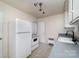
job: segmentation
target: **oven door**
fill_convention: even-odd
[[[34,46],[39,43],[39,41],[38,37],[34,37],[36,38],[32,38],[32,46]]]

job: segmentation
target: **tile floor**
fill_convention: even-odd
[[[49,55],[53,46],[47,44],[41,43],[39,48],[38,48],[32,52],[32,54],[28,57],[31,58],[48,58]]]

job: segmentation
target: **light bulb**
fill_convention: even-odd
[[[40,11],[42,11],[41,7],[39,10]]]
[[[45,14],[44,10],[43,13],[44,14]]]

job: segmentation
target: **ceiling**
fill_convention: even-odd
[[[2,1],[18,9],[22,10],[22,11],[30,14],[38,18],[40,18],[54,15],[59,14],[64,12],[64,1],[66,0],[0,0],[1,1]],[[43,4],[43,8],[45,12],[45,14],[42,14],[42,12],[40,12],[39,13],[38,8],[35,7],[34,4],[35,3],[37,2],[42,2]]]

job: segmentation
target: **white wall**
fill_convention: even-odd
[[[15,36],[13,39],[9,39],[8,34],[9,36],[8,31],[8,26],[9,22],[13,22],[13,21],[17,19],[15,18],[17,18],[30,21],[36,20],[36,18],[32,16],[21,11],[6,4],[2,2],[0,2],[0,10],[3,10],[4,14],[5,12],[5,17],[4,30],[5,28],[4,33],[3,46],[3,57],[10,57],[7,55],[11,52],[13,51],[11,51],[9,53],[8,48],[9,47],[8,43],[8,42],[12,40],[14,41],[12,42],[10,42],[9,45],[10,43],[12,44],[12,45],[13,47],[13,48],[9,49],[11,50],[13,49],[14,47],[15,48],[14,45],[15,44],[13,44],[12,43],[16,40],[14,40],[15,38]],[[11,53],[10,56],[12,55]]]
[[[46,43],[48,43],[48,38],[50,37],[55,39],[56,40],[58,36],[58,34],[64,32],[64,14],[58,14],[60,15],[51,16],[44,18],[38,19],[38,23],[39,21],[38,26],[39,24],[38,29],[39,27],[38,32],[40,36],[40,41]],[[42,29],[41,30],[41,28],[42,28]],[[44,28],[46,29],[43,29]]]

